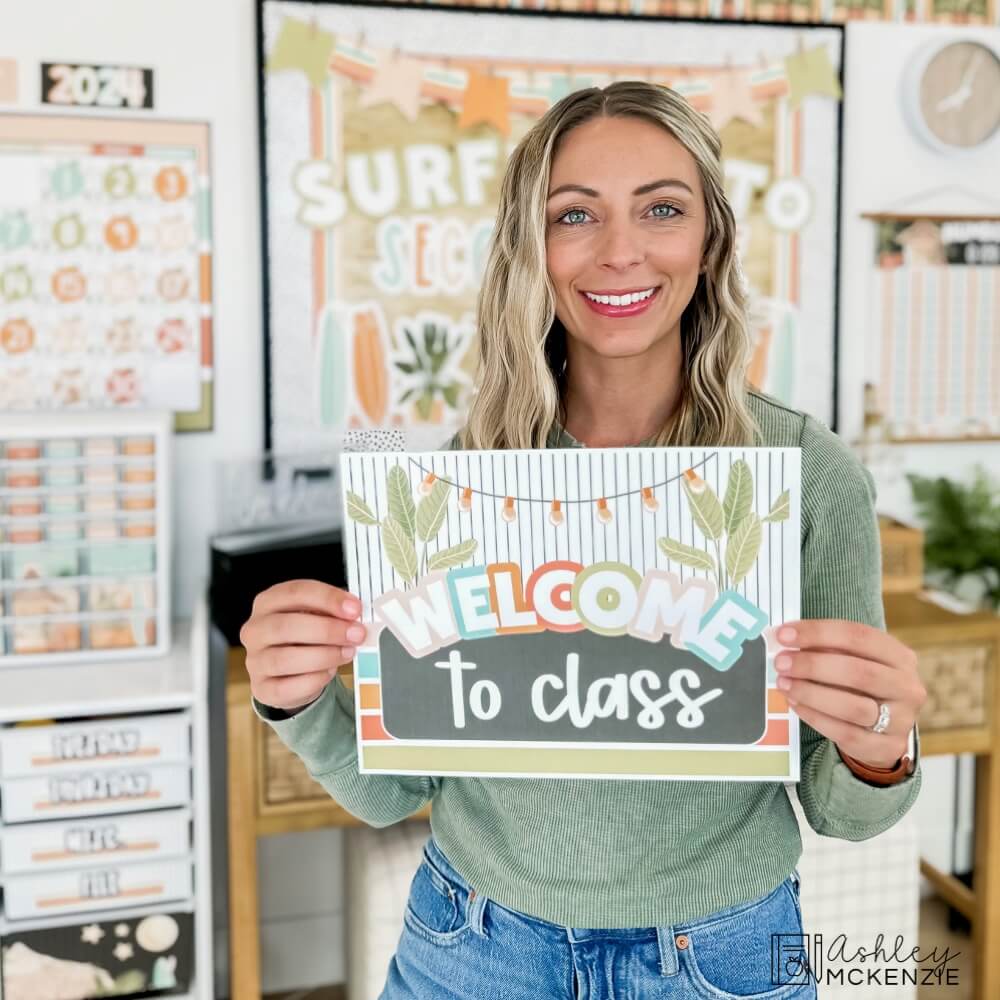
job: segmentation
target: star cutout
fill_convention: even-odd
[[[130,943],[124,942],[120,942],[115,946],[113,954],[118,960],[123,962],[133,957],[134,951],[133,947]]]
[[[760,106],[752,97],[751,90],[750,72],[743,70],[729,70],[716,78],[713,88],[713,102],[709,116],[717,132],[735,118],[739,118],[755,126],[762,125],[763,118]]]
[[[117,937],[122,938],[128,937],[130,933],[130,928],[128,924],[124,923],[119,923],[115,928],[115,933]]]
[[[97,924],[91,924],[82,928],[81,933],[81,940],[85,943],[97,945],[105,935],[104,930]]]
[[[420,108],[423,64],[418,60],[382,50],[377,54],[377,65],[373,79],[361,91],[359,106],[365,108],[388,102],[393,104],[411,123],[417,119]]]

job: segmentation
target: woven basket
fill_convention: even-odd
[[[988,680],[995,649],[994,643],[977,644],[970,642],[922,646],[916,649],[919,673],[928,693],[928,698],[920,713],[919,724],[922,731],[983,726],[987,724]]]
[[[265,725],[261,727],[264,734],[265,780],[263,793],[265,804],[277,805],[300,801],[311,801],[329,799],[327,791],[311,778],[303,762],[286,747],[270,727]]]
[[[879,522],[882,562],[882,588],[884,593],[914,592],[922,589],[924,570],[924,533],[918,529],[880,515]]]

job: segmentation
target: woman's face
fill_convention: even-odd
[[[556,294],[556,314],[572,340],[601,356],[613,359],[641,355],[679,333],[680,317],[695,292],[701,264],[706,222],[702,188],[695,160],[685,147],[663,128],[638,118],[594,118],[563,136],[552,164],[546,215],[546,252],[548,273]],[[591,296],[620,296],[630,294],[626,301],[595,302]],[[653,294],[637,302],[630,293],[649,293]]]

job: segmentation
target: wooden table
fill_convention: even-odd
[[[941,897],[971,921],[975,954],[974,999],[989,1000],[1000,997],[1000,684],[996,678],[1000,663],[1000,617],[989,613],[955,614],[913,594],[885,595],[886,620],[890,632],[917,652],[919,671],[930,696],[919,721],[922,755],[973,753],[976,757],[974,891],[958,879],[921,860],[921,870]]]
[[[921,870],[941,896],[972,921],[976,957],[974,997],[978,1000],[1000,998],[1000,684],[996,681],[1000,658],[1000,618],[989,614],[957,615],[908,593],[885,595],[886,621],[891,632],[918,652],[922,677],[931,695],[920,722],[922,755],[970,753],[977,754],[975,892],[954,877],[922,861]],[[256,849],[256,837],[333,826],[359,826],[358,821],[332,800],[253,712],[242,646],[229,650],[227,669],[230,954],[231,1000],[260,1000],[260,941]],[[981,690],[969,725],[944,717],[933,699],[942,695],[941,665],[957,650],[975,656],[981,665]],[[429,809],[415,815],[425,817]]]
[[[303,764],[252,711],[249,679],[245,667],[245,649],[233,646],[228,652],[226,691],[227,738],[230,982],[230,1000],[261,1000],[259,912],[257,870],[257,837],[322,828],[362,825],[331,798],[324,788],[310,778]],[[426,818],[430,809],[423,809],[412,818]],[[353,682],[348,672],[347,683]]]

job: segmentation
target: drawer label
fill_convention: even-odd
[[[141,738],[139,729],[127,729],[86,732],[79,731],[55,735],[52,740],[54,761],[77,760],[135,755],[140,749]],[[42,764],[51,762],[43,758],[35,758],[33,763]]]
[[[127,798],[157,797],[159,793],[151,791],[151,774],[143,772],[116,772],[106,774],[98,773],[67,777],[51,778],[49,782],[50,796],[47,805],[112,800]]]

